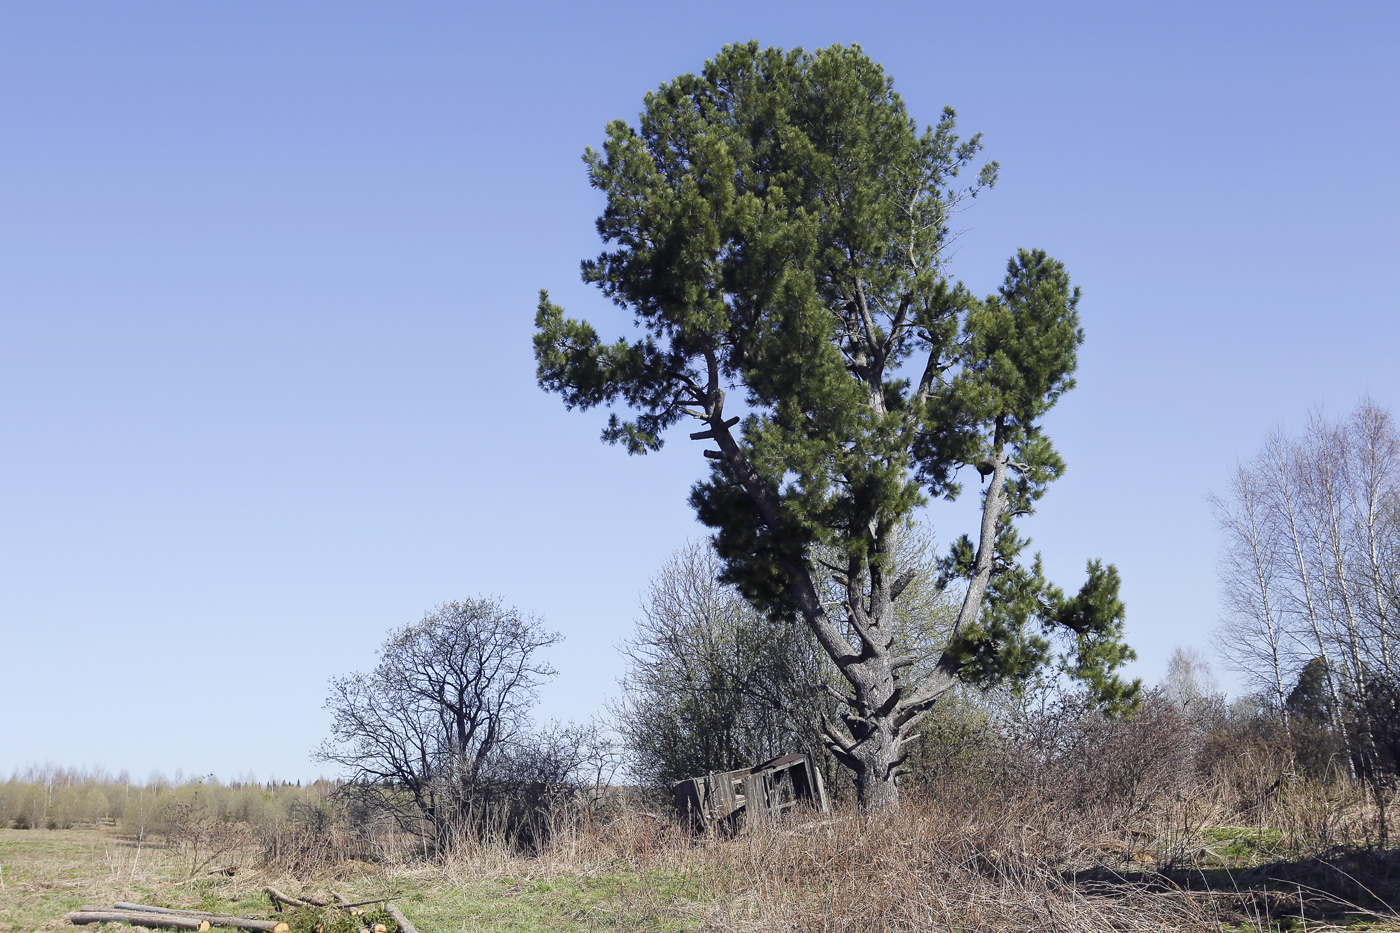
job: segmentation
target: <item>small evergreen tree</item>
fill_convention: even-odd
[[[1325,657],[1314,657],[1306,663],[1300,671],[1297,682],[1289,693],[1285,704],[1290,718],[1321,728],[1330,727],[1334,719],[1330,692],[1328,688],[1328,669]]]

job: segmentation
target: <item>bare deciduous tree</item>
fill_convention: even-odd
[[[1207,660],[1199,650],[1193,647],[1177,647],[1169,660],[1167,671],[1161,687],[1166,697],[1183,709],[1189,709],[1218,701],[1220,694],[1218,684]]]
[[[768,619],[745,601],[733,588],[720,582],[721,563],[707,542],[691,542],[673,555],[653,579],[645,595],[636,629],[621,649],[629,665],[614,712],[638,780],[660,787],[694,774],[726,770],[798,748],[811,752],[821,751],[821,716],[836,716],[836,703],[825,690],[836,674],[808,631]]]
[[[760,761],[782,752],[802,750],[825,762],[828,785],[838,783],[834,758],[824,754],[824,724],[840,716],[840,673],[809,630],[767,617],[745,600],[736,588],[721,582],[723,564],[708,542],[692,542],[676,552],[653,579],[642,601],[642,617],[622,650],[630,665],[614,712],[639,780],[661,786],[688,776]],[[914,572],[894,610],[898,642],[911,660],[911,679],[918,680],[935,667],[957,613],[956,599],[936,586],[937,570],[930,533],[916,528],[907,533],[897,559]],[[833,613],[846,597],[844,581],[833,579],[818,593]]]
[[[1278,530],[1270,518],[1260,469],[1239,464],[1232,478],[1228,500],[1214,495],[1209,498],[1220,526],[1228,538],[1220,569],[1226,615],[1217,634],[1217,645],[1230,666],[1266,692],[1275,708],[1285,712],[1293,644],[1285,635],[1284,619],[1277,587],[1279,543]]]
[[[379,663],[371,673],[355,673],[332,680],[326,707],[332,714],[332,736],[320,748],[317,759],[343,765],[353,785],[375,796],[408,829],[425,820],[440,845],[469,823],[484,802],[493,764],[524,735],[538,686],[557,672],[540,656],[541,650],[560,641],[560,635],[495,599],[479,598],[445,604],[415,623],[392,632],[379,651]]]

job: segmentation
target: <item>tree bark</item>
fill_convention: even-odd
[[[122,922],[152,928],[175,929],[196,931],[208,930],[211,925],[208,919],[187,915],[106,910],[95,911],[88,910],[64,913],[64,919],[75,925],[82,925],[115,922]]]
[[[69,913],[64,916],[74,924],[84,924],[122,921],[141,926],[155,926],[174,929],[200,930],[212,927],[230,927],[266,933],[287,933],[289,925],[282,921],[262,920],[212,915],[143,906],[140,910],[92,910]]]
[[[399,908],[392,903],[387,903],[385,909],[396,922],[401,933],[419,933],[410,921],[408,921]]]
[[[151,913],[172,914],[195,917],[206,918],[216,916],[211,912],[167,908],[128,902],[115,902],[112,908],[108,908],[96,906],[85,906],[81,909],[85,911],[109,911],[113,910]]]
[[[298,898],[287,895],[272,887],[265,887],[265,891],[276,905],[285,904],[289,906],[306,908],[323,907],[326,905],[314,900]]]

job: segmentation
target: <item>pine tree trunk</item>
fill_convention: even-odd
[[[878,656],[847,666],[843,671],[853,688],[855,703],[845,717],[846,727],[854,741],[846,750],[845,761],[855,772],[857,796],[862,809],[871,811],[888,810],[898,803],[899,796],[896,778],[901,759],[900,753],[902,733],[894,719],[896,680],[888,658],[889,646],[879,637]],[[892,607],[886,602],[884,606],[888,619],[892,622]]]
[[[868,811],[885,811],[895,807],[899,800],[899,793],[895,777],[899,741],[892,728],[876,728],[855,751],[856,765],[856,786],[858,801],[862,809]]]

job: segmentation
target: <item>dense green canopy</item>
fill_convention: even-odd
[[[949,677],[984,679],[1023,675],[1050,660],[1049,632],[1070,636],[1065,668],[1091,682],[1106,701],[1129,701],[1134,691],[1111,674],[1131,654],[1122,644],[1116,570],[1091,565],[1089,585],[1069,600],[1016,559],[1024,546],[1009,519],[1028,513],[1065,466],[1040,425],[1043,416],[1070,387],[1083,334],[1076,309],[1079,297],[1063,266],[1039,250],[1018,250],[998,291],[981,299],[947,276],[944,254],[952,212],[997,179],[994,161],[960,180],[981,148],[980,136],[959,140],[952,109],[921,132],[881,68],[856,47],[784,51],[751,44],[728,46],[697,75],[684,75],[648,94],[638,125],[611,122],[602,152],[586,153],[590,179],[608,198],[597,226],[609,249],[583,266],[584,278],[636,317],[642,336],[605,344],[589,324],[569,318],[541,292],[535,341],[540,383],[573,407],[614,406],[602,437],[638,454],[662,448],[664,432],[687,415],[706,423],[692,438],[713,442],[710,477],[693,488],[690,501],[714,534],[729,580],[773,616],[804,618],[848,677],[874,667],[886,687],[855,703],[860,723],[928,705],[930,690],[900,683],[901,659],[888,642],[887,604],[902,591],[898,567],[889,566],[893,540],[928,496],[957,496],[957,470],[974,465],[985,481],[983,533],[959,542],[945,562],[945,577],[968,580],[968,601],[942,668]],[[852,590],[848,616],[835,625],[811,598],[813,573],[841,574]],[[836,547],[845,563],[818,569],[810,556],[815,544]]]

